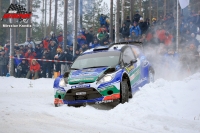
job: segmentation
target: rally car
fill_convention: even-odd
[[[151,65],[142,52],[142,44],[138,42],[123,42],[119,43],[115,43],[108,46],[100,46],[86,51],[79,56],[74,62],[71,67],[69,71],[62,75],[56,78],[53,86],[55,91],[54,98],[55,96],[54,103],[56,107],[62,104],[66,104],[70,106],[82,105],[86,105],[87,103],[94,104],[106,103],[116,101],[123,103],[128,102],[129,98],[132,98],[133,93],[140,89],[139,88],[148,83],[154,81],[154,70]]]

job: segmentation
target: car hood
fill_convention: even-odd
[[[102,67],[98,68],[91,68],[79,70],[72,70],[69,75],[68,80],[68,84],[72,84],[85,83],[91,83],[96,81],[98,77],[104,73],[109,67]]]

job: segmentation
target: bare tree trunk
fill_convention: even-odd
[[[130,0],[130,17],[131,23],[133,21],[134,9],[134,0]]]
[[[119,17],[120,11],[119,13],[120,7],[120,1],[118,0],[116,0],[116,9],[115,22],[115,43],[118,43],[119,41]]]
[[[51,10],[52,0],[50,0],[49,11],[49,21],[48,34],[51,32]]]
[[[113,0],[110,0],[110,27],[109,31],[110,35],[110,39],[112,40],[113,43]]]
[[[14,55],[14,39],[13,41],[14,37],[13,39],[14,33],[13,35],[14,31],[13,29],[15,28],[10,28],[10,56],[13,57]],[[9,67],[8,65],[9,70],[9,74],[12,76],[14,76],[14,62],[13,58],[10,58],[9,63]],[[15,2],[15,0],[9,0],[11,1],[9,2],[14,4]],[[10,19],[10,23],[13,23],[13,19]]]
[[[158,14],[158,0],[156,0],[156,16],[157,20],[159,15]]]
[[[140,0],[139,3],[140,15],[142,12],[142,0]]]
[[[80,18],[80,29],[84,28],[83,27],[82,23],[83,15],[83,0],[78,1],[80,2],[79,12],[80,16],[79,20]]]
[[[74,21],[73,19],[74,23],[74,26],[73,31],[74,29],[73,42],[73,56],[74,56],[76,51],[77,45],[77,27],[78,13],[78,0],[74,0],[74,16],[73,14],[74,18]]]
[[[68,11],[68,0],[65,0],[65,4],[64,13],[64,48],[63,48],[65,51],[67,44],[67,25]]]
[[[164,0],[164,16],[163,17],[167,16],[166,15],[166,0]]]
[[[57,16],[58,4],[58,0],[55,0],[55,12],[54,25],[54,33],[56,33],[57,23]],[[68,9],[68,5],[67,5],[67,9],[65,7],[65,10],[69,10]],[[68,3],[68,0],[67,3],[65,0],[65,3],[69,4]],[[65,5],[66,5],[67,4],[65,4]],[[67,11],[67,12],[68,12],[69,11]],[[65,20],[65,19],[64,18],[64,20]]]
[[[151,19],[152,15],[152,2],[153,1],[149,0],[149,15],[150,23],[152,23],[152,17]]]
[[[124,23],[125,15],[125,5],[126,1],[124,0],[122,0],[122,6],[121,19],[121,28],[123,24]]]
[[[25,39],[26,41],[28,37],[32,37],[30,35],[30,28],[26,28],[26,39]],[[27,9],[29,13],[30,11],[30,2],[32,1],[28,0],[27,1]],[[31,17],[28,22],[29,22],[30,25],[31,23]]]
[[[47,0],[45,0],[45,14],[44,12],[45,16],[45,20],[44,33],[44,37],[48,36],[47,35],[47,25],[46,21],[47,17],[46,18],[47,8]]]
[[[44,10],[45,12],[44,8],[44,4],[45,0],[42,0],[42,31],[44,34]]]

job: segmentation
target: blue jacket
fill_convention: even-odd
[[[141,34],[141,30],[139,26],[132,26],[130,29],[130,36],[132,33],[132,31],[134,31],[136,36],[142,35]]]
[[[14,58],[15,56],[14,61],[14,65],[17,67],[22,61],[21,57],[22,58],[25,58],[21,55],[19,55],[19,59],[15,54]]]
[[[105,25],[106,24],[106,20],[105,17],[102,16],[101,15],[99,20],[101,25]]]
[[[102,46],[99,44],[92,44],[92,45],[88,47],[93,48],[94,48],[98,46]]]

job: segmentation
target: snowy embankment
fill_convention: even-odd
[[[200,133],[200,72],[182,81],[167,81],[159,78],[155,83],[149,84],[140,89],[128,103],[124,104],[120,104],[116,107],[112,109],[99,109],[89,106],[79,108],[69,107],[65,105],[55,108],[53,104],[54,96],[53,98],[54,92],[52,87],[53,79],[40,79],[36,80],[18,79],[11,77],[8,78],[4,77],[0,77],[0,133],[53,133],[57,132],[76,133],[80,132],[91,133],[133,133],[153,133],[158,132],[167,133],[171,132],[178,133]]]

